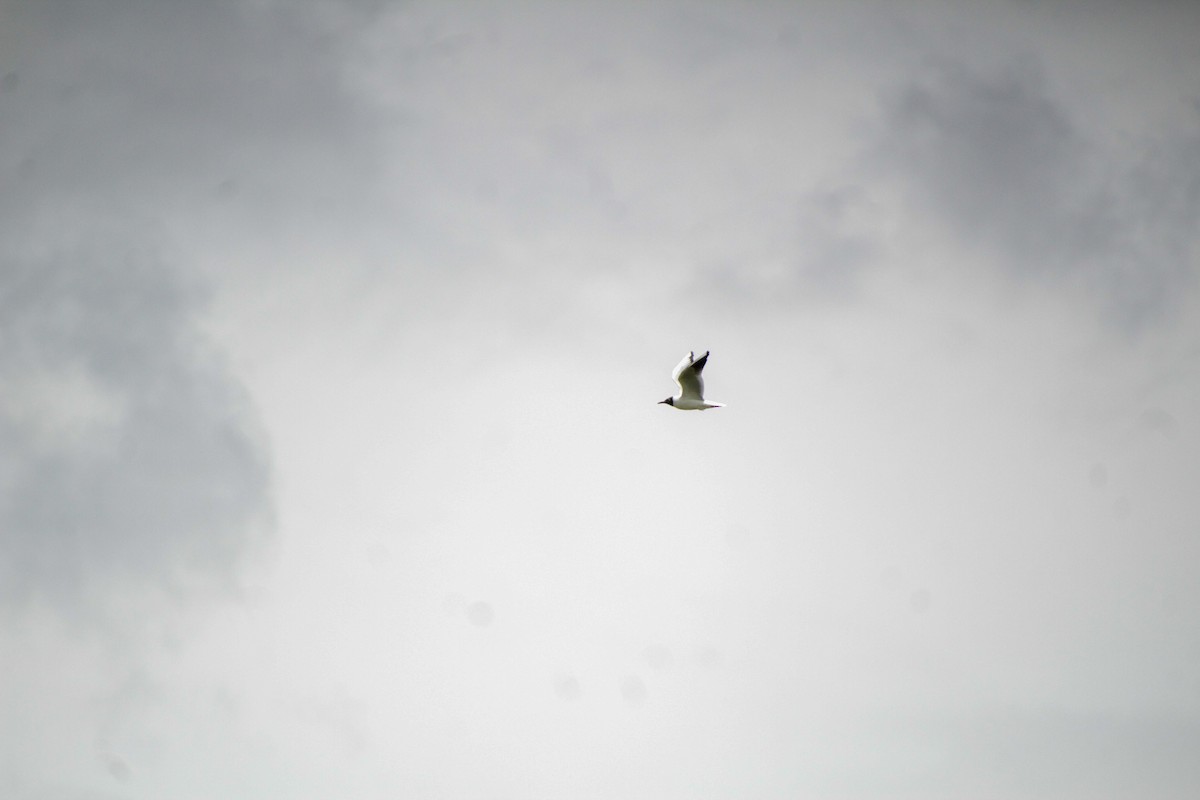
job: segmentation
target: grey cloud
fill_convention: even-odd
[[[694,247],[699,266],[697,287],[702,293],[720,289],[723,301],[734,299],[760,307],[778,304],[790,307],[802,302],[842,301],[853,298],[864,275],[870,270],[880,249],[871,221],[872,205],[853,185],[816,190],[793,197],[769,197],[696,232]]]
[[[997,74],[945,68],[891,95],[877,164],[861,164],[861,126],[882,76],[903,81],[915,56],[875,11],[794,6],[397,4],[386,13],[337,0],[138,3],[19,5],[31,50],[0,46],[0,186],[0,264],[0,650],[5,650],[0,793],[7,797],[181,796],[386,794],[561,797],[598,783],[623,796],[855,794],[1062,796],[1194,788],[1195,721],[1154,718],[1155,708],[1190,709],[1187,493],[1193,388],[1172,349],[1102,347],[1081,361],[1076,316],[1038,313],[1022,339],[992,280],[881,299],[907,277],[917,241],[932,263],[1000,261],[1016,286],[1089,286],[1097,307],[1144,288],[1144,317],[1167,309],[1152,282],[1117,289],[1122,245],[1134,263],[1186,242],[1194,144],[1165,130],[1159,149],[1113,159],[1085,127],[1088,98],[1057,102],[1055,69]],[[279,444],[281,555],[242,607],[196,604],[182,631],[174,600],[234,580],[261,536],[272,499],[267,451],[239,382],[201,332],[210,325],[237,361]],[[713,346],[733,413],[717,417],[659,416],[652,405],[679,351]],[[909,28],[945,39],[958,19],[962,47],[1019,36],[988,15],[942,9],[907,14]],[[139,649],[62,622],[63,615],[170,629]],[[185,257],[147,253],[151,240]],[[374,258],[380,275],[352,272]]]
[[[980,73],[958,64],[943,64],[926,76],[887,96],[872,160],[884,174],[899,177],[903,196],[941,220],[961,241],[996,255],[1003,270],[1017,279],[1081,287],[1110,321],[1133,330],[1171,310],[1172,294],[1194,281],[1192,238],[1200,220],[1200,138],[1184,136],[1165,137],[1141,150],[1115,149],[1076,120],[1056,98],[1045,74],[1034,62],[992,73]]]
[[[891,101],[884,127],[887,145],[914,178],[912,191],[925,193],[925,201],[934,205],[970,236],[996,240],[1013,249],[1019,259],[1033,259],[1049,250],[1060,251],[1073,231],[1062,228],[1062,217],[1071,213],[1075,200],[1071,195],[1082,173],[1077,132],[1060,109],[1044,93],[1040,76],[1029,68],[983,79],[960,67],[946,67],[930,82],[908,87]],[[1039,268],[1032,263],[1023,265],[1034,272]]]
[[[369,175],[376,172],[373,125],[344,77],[356,33],[380,11],[376,2],[249,5],[229,0],[205,4],[134,2],[108,9],[57,3],[6,5],[0,76],[0,181],[12,190],[0,193],[0,217],[6,246],[0,254],[0,370],[5,388],[0,413],[0,599],[9,604],[44,600],[65,611],[103,616],[103,601],[123,592],[186,592],[189,586],[225,581],[263,527],[269,505],[267,453],[241,388],[199,332],[203,281],[190,281],[151,252],[146,243],[167,241],[210,269],[243,238],[266,237],[278,243],[337,207],[348,229],[370,214]]]
[[[913,776],[911,789],[933,796],[983,790],[984,785],[1007,796],[1122,796],[1188,797],[1200,783],[1200,768],[1190,756],[1200,744],[1200,727],[1193,718],[1168,715],[1129,715],[1074,712],[1054,709],[1034,709],[982,714],[972,718],[911,721],[895,731],[905,741],[925,741],[943,754],[940,765],[927,765],[924,776]]]
[[[264,528],[268,511],[268,462],[263,440],[241,389],[197,330],[200,291],[149,256],[119,245],[98,244],[37,259],[8,254],[0,264],[0,376],[5,392],[0,418],[0,600],[8,604],[45,602],[71,615],[102,616],[110,599],[154,593],[185,594],[194,587],[232,580],[237,563]]]
[[[110,792],[82,789],[60,786],[49,786],[18,796],[30,800],[129,800],[132,796],[128,794],[117,794]]]
[[[375,15],[370,4],[245,4],[227,1],[204,4],[133,2],[115,8],[63,3],[21,4],[6,15],[6,28],[20,36],[0,59],[4,83],[0,98],[0,179],[14,189],[0,198],[0,210],[12,218],[62,220],[65,215],[116,215],[146,227],[166,225],[213,247],[204,233],[217,223],[223,235],[292,235],[309,223],[327,219],[332,208],[369,218],[373,205],[364,191],[380,170],[374,141],[380,130],[346,77],[356,33]]]

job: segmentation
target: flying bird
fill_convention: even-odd
[[[679,394],[659,402],[659,404],[666,404],[680,410],[705,410],[710,408],[723,407],[723,403],[704,401],[704,383],[701,375],[710,353],[706,352],[702,357],[696,359],[693,352],[689,352],[674,369],[672,376],[680,390]]]

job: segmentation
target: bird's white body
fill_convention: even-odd
[[[696,360],[693,352],[689,352],[674,369],[672,376],[680,390],[677,395],[659,402],[680,410],[706,410],[712,408],[723,407],[723,403],[707,401],[703,398],[704,386],[701,374],[710,352]]]
[[[708,402],[703,400],[697,400],[684,396],[680,397],[674,397],[671,406],[679,410],[706,410],[712,408],[724,407],[724,404]]]

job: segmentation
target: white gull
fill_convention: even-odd
[[[723,403],[704,401],[704,384],[701,374],[709,356],[709,351],[696,360],[693,352],[689,352],[674,369],[672,376],[680,388],[679,394],[658,402],[662,404],[666,404],[680,410],[706,410],[711,408],[722,407]]]

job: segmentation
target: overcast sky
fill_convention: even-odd
[[[0,0],[0,795],[18,800],[741,798],[1196,798],[1200,784],[1200,9],[1193,3],[1001,2],[447,3],[374,0],[91,2]],[[708,351],[707,393],[729,407],[698,414],[654,404],[674,391],[669,370],[687,350]]]

